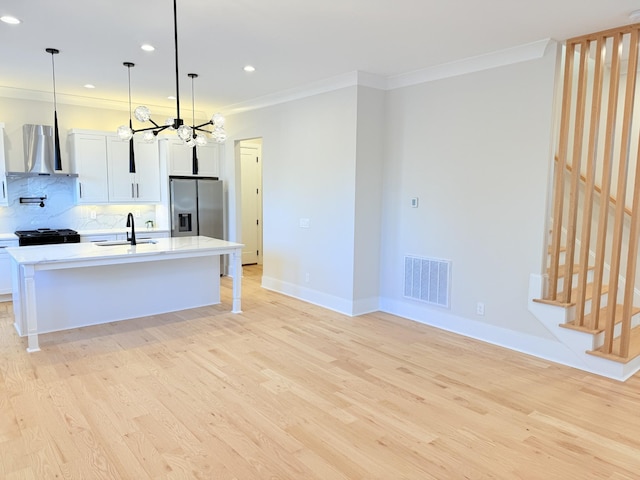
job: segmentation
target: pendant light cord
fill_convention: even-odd
[[[130,71],[132,64],[126,64],[128,69],[128,95],[129,115],[129,125],[131,129],[132,127],[132,109],[131,104],[132,106],[131,99],[131,88]]]
[[[53,88],[54,106],[54,110],[57,110],[57,106],[56,85],[55,67],[54,56],[54,52],[51,53],[52,66],[52,70]]]
[[[191,77],[192,103],[192,125],[195,126],[195,104],[194,97],[195,99],[194,88],[194,82],[195,74]]]
[[[176,83],[176,103],[177,113],[176,122],[180,122],[180,109],[179,86],[179,78],[178,55],[178,44],[177,21],[177,7],[176,0],[173,1],[174,15],[174,32],[175,54],[175,61]],[[175,125],[176,128],[181,125]]]

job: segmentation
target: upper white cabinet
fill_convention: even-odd
[[[109,199],[108,179],[106,135],[98,134],[72,133],[70,137],[71,156],[75,171],[78,175],[76,196],[78,204],[91,204],[108,203]]]
[[[173,139],[168,139],[168,152],[169,174],[176,176],[219,177],[220,151],[220,145],[216,143],[210,143],[204,146],[197,146],[198,169],[198,173],[194,175],[193,170],[193,148],[185,146],[181,140]]]
[[[4,123],[0,123],[0,184],[0,206],[8,206],[8,196],[6,174],[6,161],[4,145]]]
[[[69,134],[73,165],[78,176],[77,189],[77,202],[83,204],[120,203],[159,203],[161,199],[159,150],[156,142],[150,143],[136,140],[134,145],[136,173],[129,173],[129,142],[120,140],[115,134],[75,130]]]
[[[108,137],[107,142],[107,151],[109,175],[109,195],[110,201],[127,203],[144,202],[149,203],[160,202],[160,167],[158,146],[156,142],[150,143],[142,141],[135,141],[134,146],[136,173],[129,173],[129,142],[123,142],[117,137]]]

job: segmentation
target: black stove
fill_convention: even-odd
[[[20,246],[44,245],[66,243],[80,243],[80,236],[76,231],[69,229],[54,229],[42,228],[35,230],[20,230],[15,232],[16,236],[18,236]]]

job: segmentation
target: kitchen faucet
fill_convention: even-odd
[[[129,232],[127,232],[127,241],[130,241],[131,245],[136,245],[135,229],[134,218],[132,212],[128,213],[126,226],[127,228],[131,227],[131,234],[129,237]]]

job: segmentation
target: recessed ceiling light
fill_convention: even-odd
[[[5,23],[14,25],[19,24],[22,22],[18,19],[14,17],[7,15],[4,16],[0,17],[0,20]]]
[[[254,72],[256,68],[251,65],[247,65],[244,67],[244,71],[247,72]]]
[[[91,84],[85,84],[84,87],[88,89],[92,89],[96,88],[95,85]]]
[[[172,95],[171,95],[167,97],[169,100],[176,100],[176,97]]]
[[[154,51],[155,49],[156,48],[149,44],[143,44],[142,46],[141,44],[141,49],[148,52]]]

